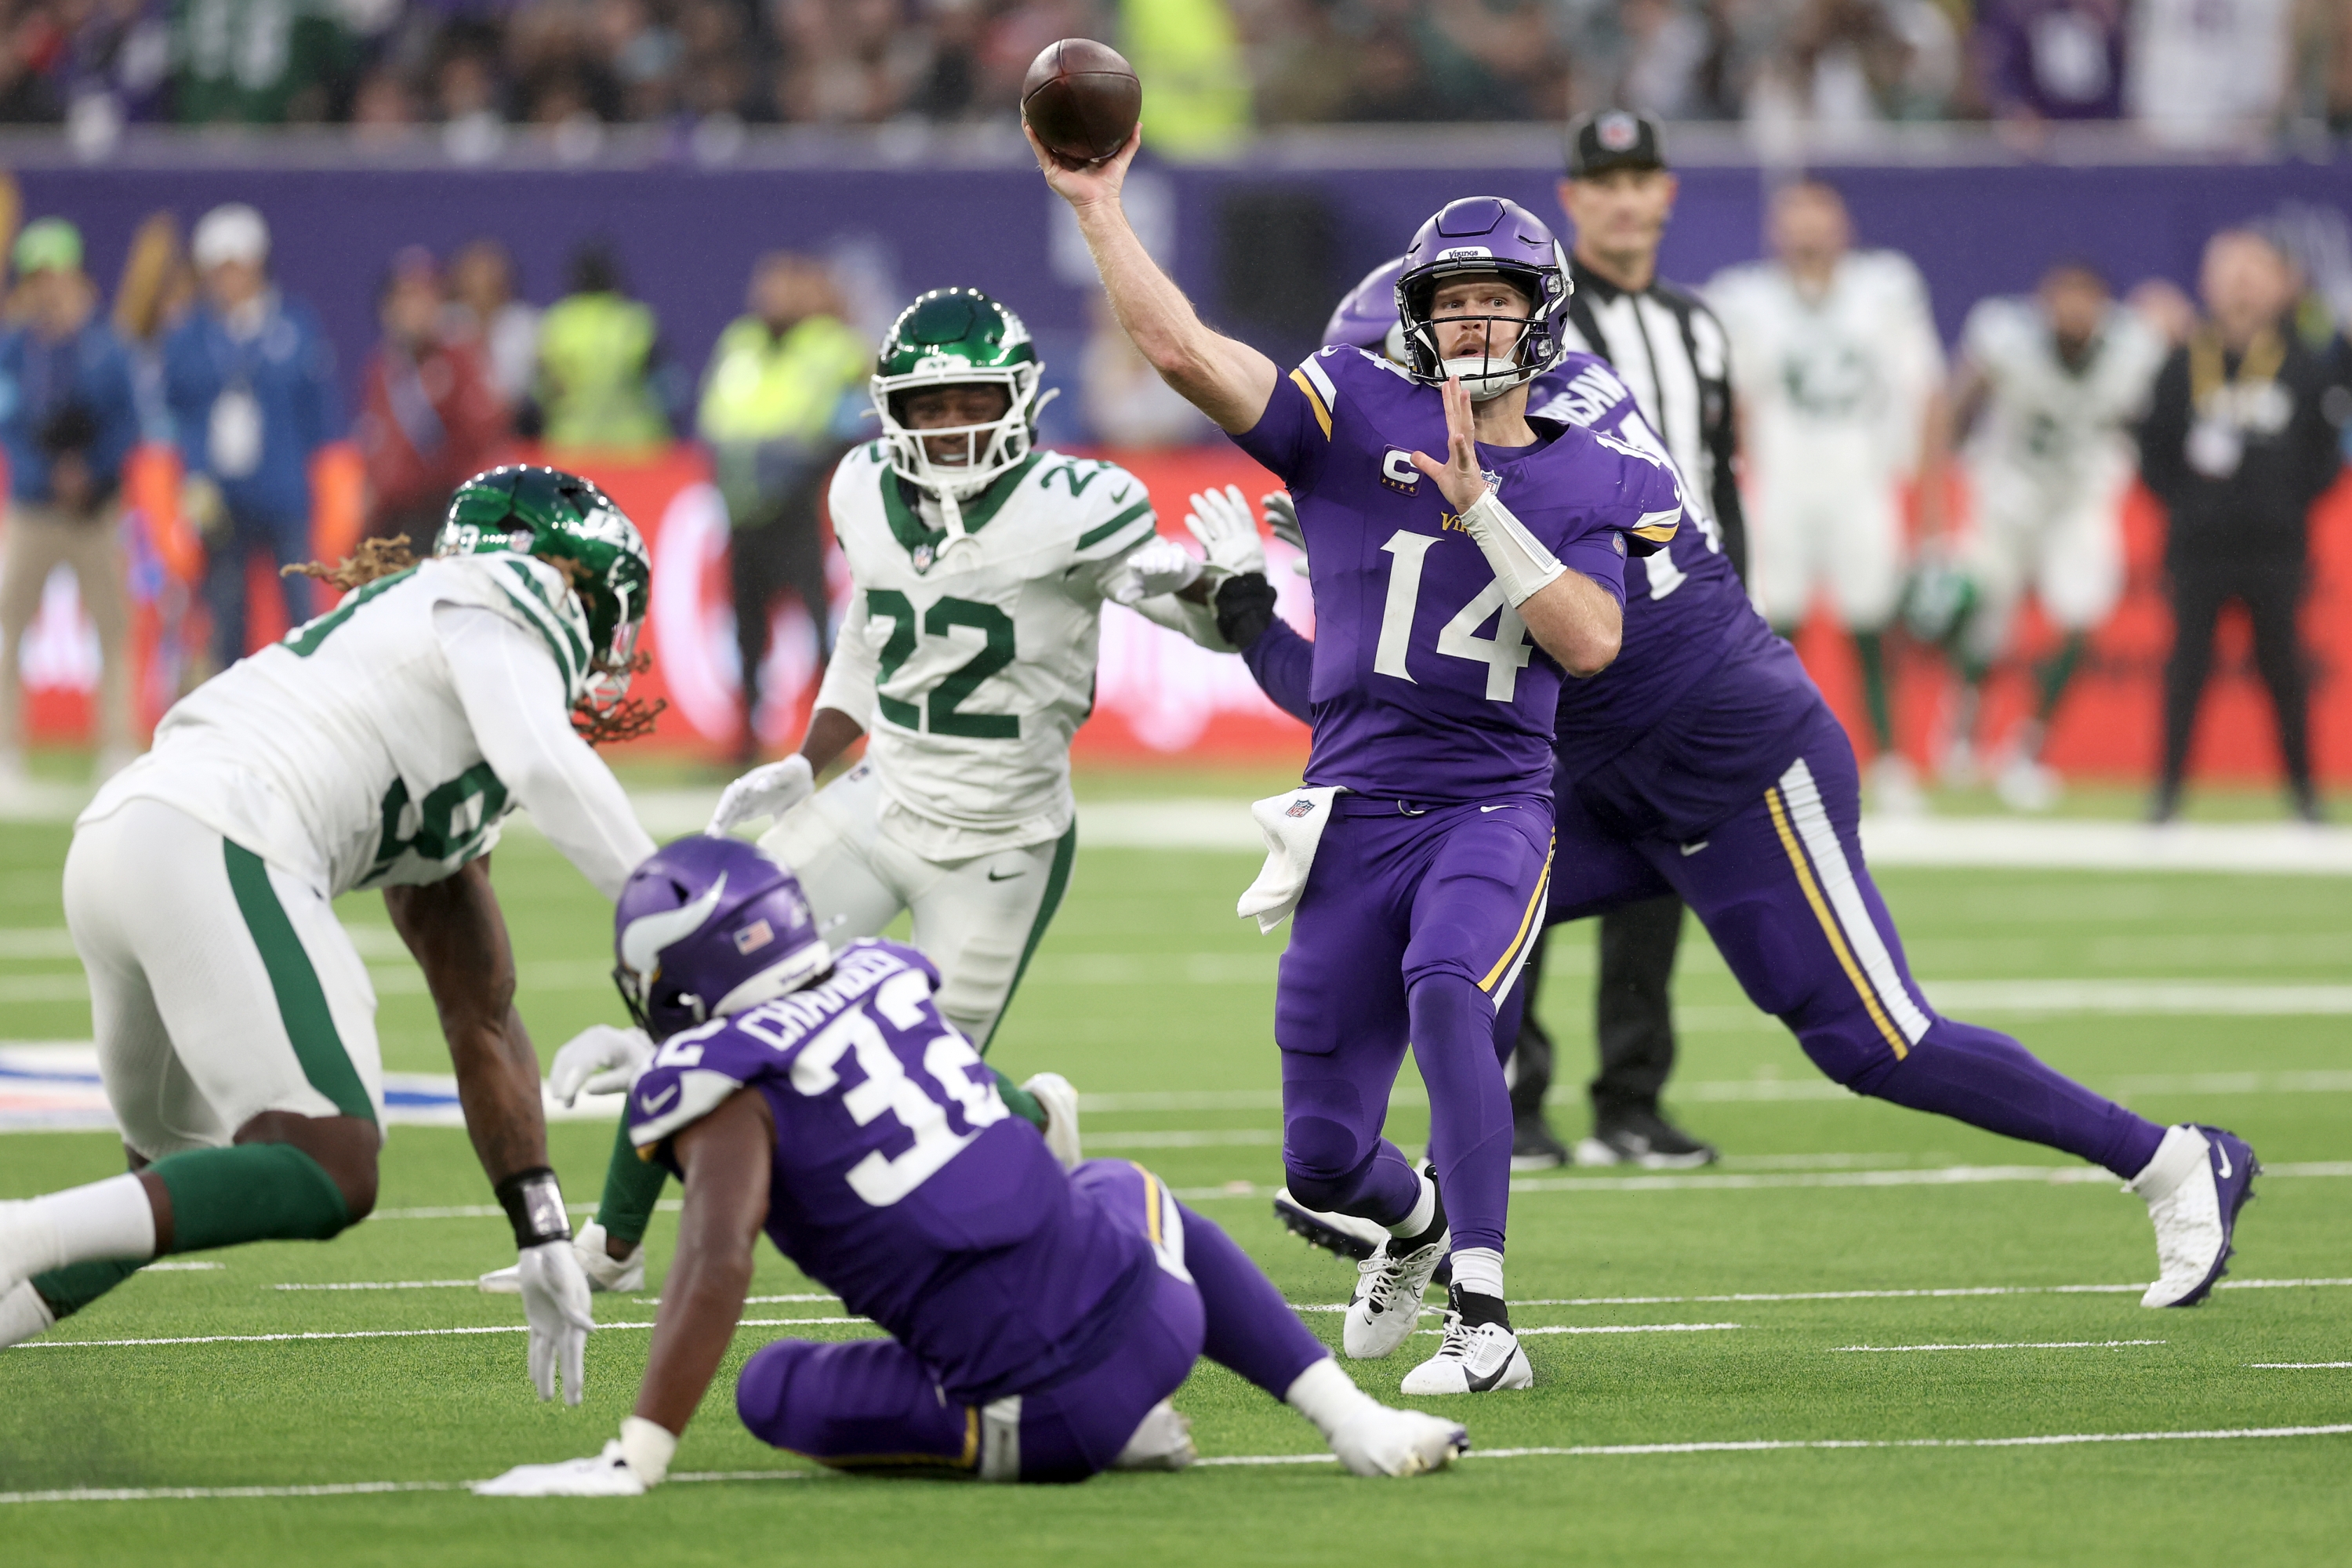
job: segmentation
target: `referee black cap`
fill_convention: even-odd
[[[1585,115],[1571,123],[1567,133],[1567,172],[1571,180],[1593,177],[1620,169],[1664,169],[1669,166],[1664,156],[1662,133],[1656,121],[1646,116],[1614,108]]]

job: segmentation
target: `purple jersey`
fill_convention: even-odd
[[[1156,1264],[1149,1237],[1079,1195],[1031,1123],[1009,1115],[980,1056],[936,1011],[937,972],[919,952],[884,940],[851,943],[822,983],[668,1038],[630,1089],[630,1137],[640,1151],[674,1167],[666,1142],[748,1086],[765,1096],[777,1133],[766,1232],[780,1250],[930,1366],[949,1399],[973,1405],[1043,1386],[1086,1370],[1116,1346],[1130,1317],[1149,1303]]]
[[[1409,454],[1443,455],[1447,439],[1440,390],[1413,383],[1394,364],[1350,347],[1326,347],[1279,382],[1257,426],[1234,439],[1290,488],[1307,542],[1318,621],[1312,675],[1313,745],[1305,778],[1368,794],[1441,803],[1549,790],[1553,721],[1564,678],[1559,666],[1535,646],[1481,552]],[[1647,552],[1670,540],[1683,513],[1670,462],[1604,433],[1590,433],[1551,418],[1538,425],[1539,441],[1528,447],[1479,447],[1479,458],[1511,510],[1560,561],[1623,596],[1625,554]]]
[[[1760,707],[1777,717],[1749,734],[1780,757],[1777,742],[1797,721],[1812,689],[1792,650],[1755,611],[1722,546],[1719,531],[1702,508],[1687,508],[1686,521],[1665,548],[1639,560],[1625,574],[1626,612],[1621,652],[1612,666],[1590,680],[1564,682],[1557,712],[1557,749],[1562,782],[1572,783],[1620,754],[1659,724],[1707,674],[1728,665],[1737,685],[1756,688],[1751,702],[1717,695],[1737,710]],[[1557,420],[1664,457],[1665,447],[1641,413],[1635,399],[1604,360],[1573,352],[1532,385],[1528,416]]]

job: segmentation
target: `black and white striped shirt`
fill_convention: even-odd
[[[1627,292],[1571,257],[1574,293],[1570,304],[1569,347],[1608,360],[1664,442],[1683,476],[1698,492],[1718,527],[1730,562],[1744,578],[1747,562],[1746,526],[1733,463],[1737,448],[1726,334],[1715,315],[1695,294],[1658,279],[1640,292]]]

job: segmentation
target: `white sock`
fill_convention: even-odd
[[[1454,1283],[1466,1293],[1484,1294],[1500,1300],[1503,1297],[1503,1255],[1491,1247],[1455,1248],[1451,1255]]]
[[[1334,1359],[1327,1355],[1299,1373],[1285,1394],[1285,1402],[1310,1420],[1327,1437],[1367,1406],[1378,1403],[1358,1387]]]
[[[5,1349],[37,1336],[54,1325],[55,1317],[27,1279],[0,1297],[0,1349]]]
[[[30,1251],[24,1272],[27,1277],[83,1261],[152,1258],[155,1249],[153,1211],[145,1189],[136,1175],[128,1173],[28,1201],[24,1209]]]
[[[2147,1165],[2127,1184],[2128,1190],[2152,1202],[2168,1196],[2184,1179],[2208,1162],[2210,1146],[2203,1134],[2186,1123],[2168,1127],[2156,1152]]]
[[[1435,1184],[1425,1173],[1416,1172],[1420,1185],[1420,1194],[1413,1209],[1401,1221],[1387,1227],[1392,1236],[1401,1238],[1407,1238],[1420,1235],[1429,1227],[1435,1216],[1437,1195]]]

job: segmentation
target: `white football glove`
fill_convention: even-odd
[[[584,1394],[584,1345],[593,1324],[590,1303],[590,1287],[570,1238],[521,1248],[519,1258],[519,1279],[529,1328],[528,1359],[529,1373],[541,1401],[554,1398],[560,1373],[565,1404],[578,1406]]]
[[[478,1496],[509,1497],[637,1497],[664,1480],[679,1439],[657,1424],[633,1415],[623,1419],[620,1438],[608,1442],[601,1455],[552,1464],[519,1466],[492,1479],[473,1483],[470,1489]]]
[[[1043,1131],[1050,1152],[1066,1171],[1072,1171],[1083,1159],[1079,1127],[1078,1097],[1072,1084],[1059,1073],[1045,1072],[1035,1074],[1020,1087],[1037,1100],[1048,1118]]]
[[[705,832],[711,836],[725,836],[740,824],[769,816],[781,816],[815,793],[813,771],[806,756],[796,753],[776,762],[755,767],[730,784],[722,793]]]
[[[1300,552],[1300,558],[1293,563],[1293,571],[1301,577],[1308,574],[1307,562],[1305,558],[1306,545],[1292,497],[1286,490],[1266,493],[1261,500],[1264,519],[1273,535]]]
[[[583,1030],[559,1049],[548,1076],[549,1093],[562,1105],[570,1109],[580,1094],[603,1095],[625,1091],[656,1050],[644,1030],[599,1024]]]
[[[1210,489],[1192,496],[1185,527],[1204,545],[1210,565],[1235,575],[1265,573],[1266,557],[1257,521],[1239,487],[1228,484],[1223,490]]]
[[[1110,597],[1119,605],[1131,606],[1144,598],[1182,591],[1200,579],[1204,570],[1203,563],[1173,540],[1157,536],[1133,551],[1112,583]]]

